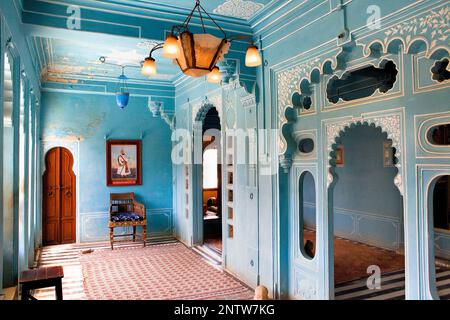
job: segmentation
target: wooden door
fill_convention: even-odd
[[[73,157],[69,150],[61,147],[54,148],[47,152],[45,160],[46,166],[46,170],[43,177],[43,241],[44,245],[49,245],[71,243],[76,242],[76,178],[72,169],[73,165]]]

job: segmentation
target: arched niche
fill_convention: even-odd
[[[444,123],[442,124],[436,125],[428,129],[427,134],[426,132],[426,137],[429,143],[435,146],[450,146],[450,123]]]
[[[303,171],[298,180],[298,231],[298,244],[302,255],[307,259],[312,260],[315,256],[317,244],[317,227],[316,223],[317,209],[316,201],[317,197],[316,194],[315,179],[313,175],[310,171]]]

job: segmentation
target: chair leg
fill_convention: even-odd
[[[113,234],[114,228],[112,227],[110,227],[110,236],[111,250],[113,250],[113,244],[114,238]]]
[[[146,232],[147,227],[145,225],[143,226],[142,227],[142,238],[144,247],[146,246],[146,242],[147,230]]]
[[[133,226],[133,242],[135,242],[136,238],[136,226]]]
[[[63,300],[62,282],[62,281],[63,280],[59,279],[55,286],[56,296],[56,300]]]

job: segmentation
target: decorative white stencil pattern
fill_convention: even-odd
[[[311,72],[314,68],[320,68],[320,58],[314,58],[310,60],[279,73],[277,76],[278,98],[278,114],[280,134],[279,145],[279,153],[281,154],[285,153],[287,146],[281,131],[282,127],[287,121],[285,114],[286,109],[292,105],[291,98],[292,94],[297,90],[299,90],[298,86],[301,79],[306,77],[308,80]]]
[[[223,4],[218,6],[217,8],[213,10],[214,13],[238,18],[247,19],[251,18],[256,12],[264,7],[264,5],[260,3],[255,2],[246,0],[226,0]]]
[[[296,274],[296,278],[297,286],[296,294],[303,299],[308,300],[313,300],[317,299],[317,291],[316,286],[314,280],[300,276],[299,274]]]
[[[386,38],[384,40],[387,44],[391,38],[399,37],[405,38],[406,44],[407,46],[413,41],[416,36],[428,35],[428,33],[431,37],[430,49],[436,47],[439,41],[446,42],[450,35],[450,7],[444,7],[437,11],[432,11],[425,16],[408,20],[394,26],[385,31]]]

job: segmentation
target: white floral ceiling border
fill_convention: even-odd
[[[219,5],[216,9],[213,10],[214,13],[238,18],[247,19],[251,18],[255,13],[264,7],[264,4],[259,3],[247,0],[226,0],[223,4]]]

